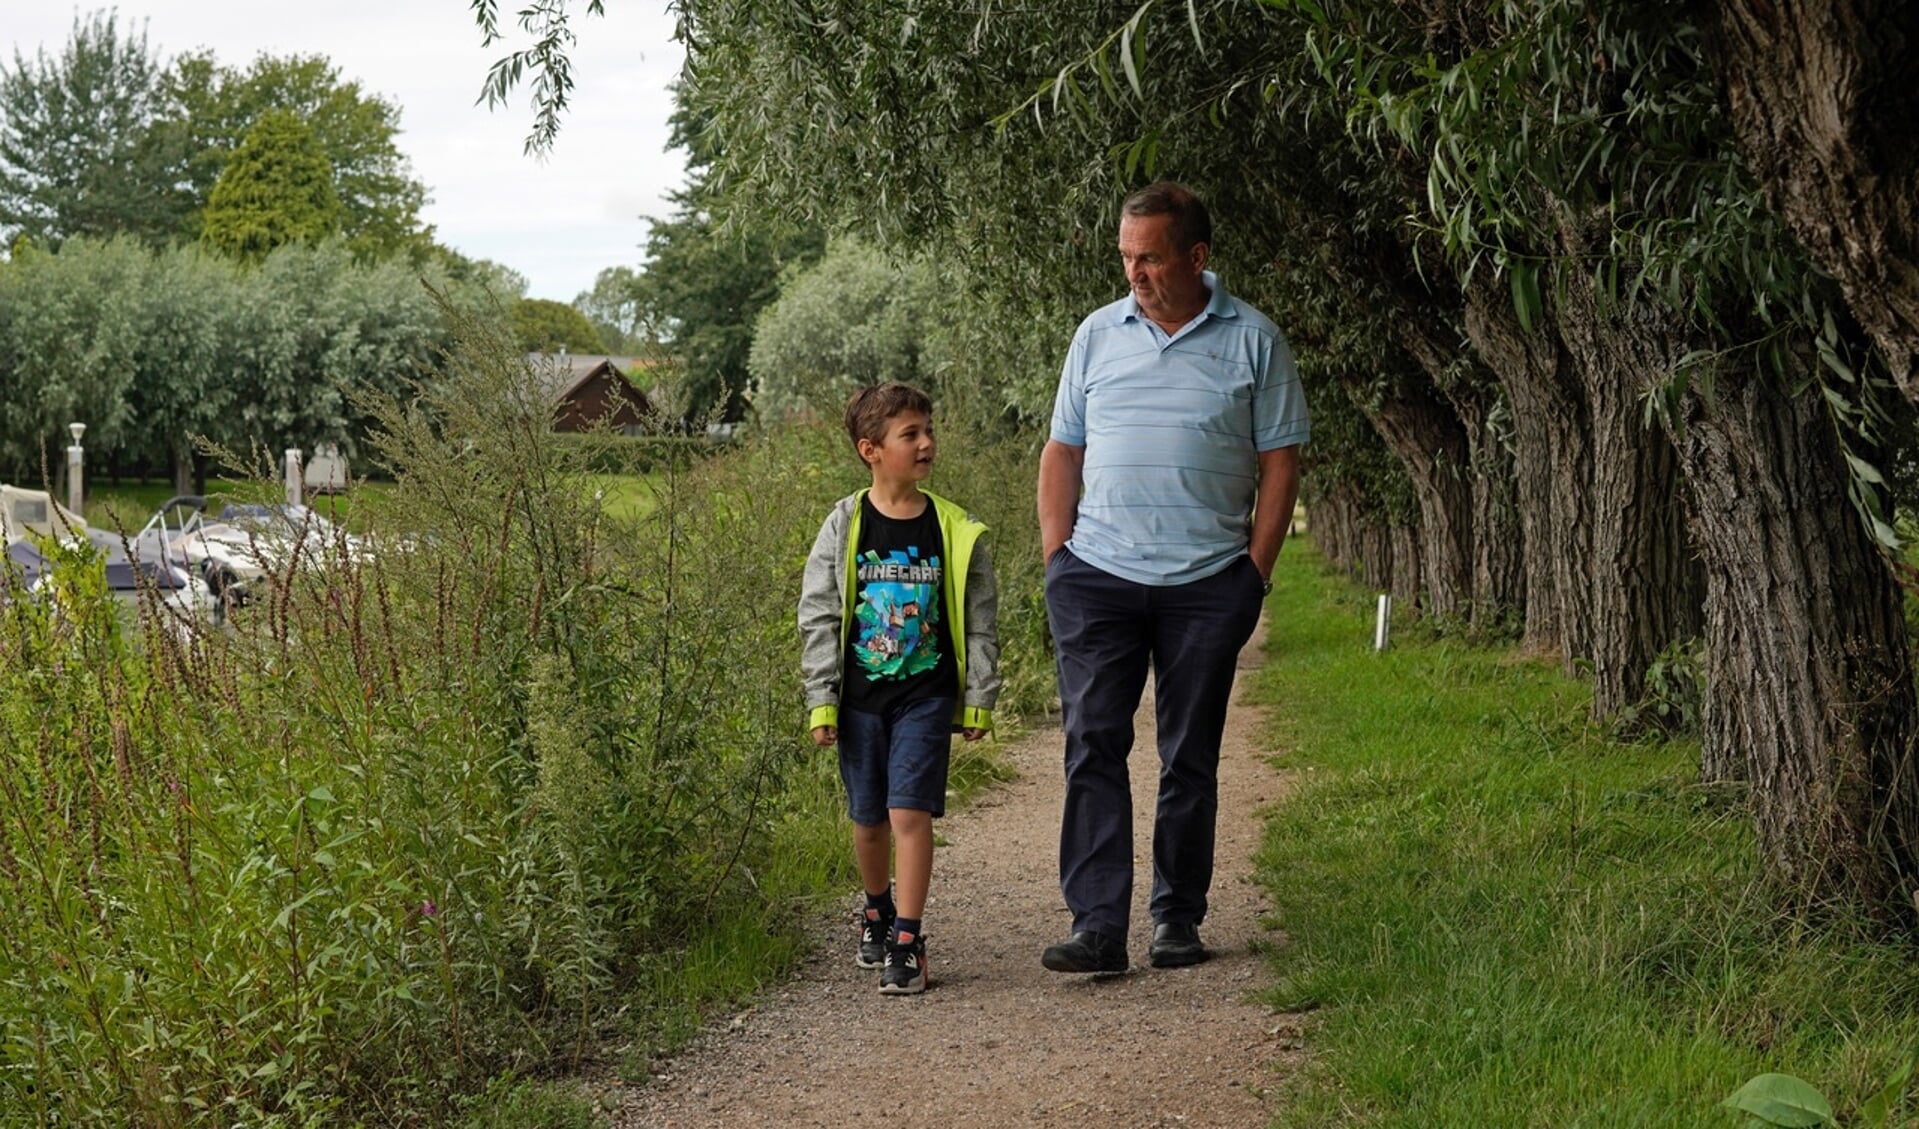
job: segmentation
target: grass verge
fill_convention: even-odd
[[[1258,872],[1274,903],[1273,1007],[1311,1013],[1312,1066],[1283,1087],[1274,1125],[1299,1126],[1738,1126],[1744,1121],[1718,1103],[1753,1075],[1774,1070],[1804,1077],[1832,1099],[1842,1126],[1919,1047],[1919,978],[1909,941],[1882,942],[1848,921],[1809,922],[1780,914],[1763,880],[1739,795],[1698,785],[1696,744],[1618,744],[1587,723],[1588,688],[1541,664],[1455,641],[1401,637],[1387,653],[1372,653],[1372,597],[1325,570],[1309,541],[1289,546],[1269,609],[1269,662],[1251,681],[1250,698],[1272,708],[1269,737],[1280,769],[1297,774],[1298,789],[1271,812]],[[1909,1101],[1886,1124],[1919,1125]]]

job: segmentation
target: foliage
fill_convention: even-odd
[[[788,232],[764,225],[725,231],[704,210],[697,185],[675,196],[679,211],[669,221],[654,220],[647,241],[645,270],[632,283],[642,333],[662,343],[677,359],[687,418],[695,421],[709,414],[729,422],[742,417],[750,378],[748,364],[755,320],[776,296],[781,273],[788,265],[807,262],[819,256],[823,241],[815,231]]]
[[[109,237],[125,233],[150,243],[163,242],[176,231],[189,204],[177,194],[170,175],[177,156],[155,126],[165,112],[161,62],[148,46],[145,32],[123,34],[115,12],[95,13],[83,19],[76,14],[71,36],[57,58],[40,51],[30,63],[16,49],[11,66],[0,69],[0,243],[10,244],[20,237],[50,249],[75,236]]]
[[[125,401],[133,423],[118,448],[123,457],[138,464],[172,468],[181,493],[197,478],[194,436],[217,436],[228,442],[235,438],[226,426],[241,388],[236,367],[236,342],[224,332],[241,300],[242,283],[228,264],[190,244],[155,254],[141,286],[130,288],[131,280],[116,280],[108,285],[143,305],[141,329],[115,362],[130,371]]]
[[[650,344],[641,333],[635,294],[637,275],[632,268],[619,266],[602,269],[596,277],[592,289],[576,295],[573,304],[589,320],[600,339],[599,352],[616,355],[639,353]]]
[[[897,265],[880,252],[856,240],[843,238],[832,243],[819,261],[793,274],[781,287],[780,296],[759,315],[748,364],[756,385],[755,407],[764,419],[812,415],[829,421],[838,417],[854,389],[894,381],[924,386],[934,367],[921,358],[935,303],[930,274],[922,265]]]
[[[400,477],[376,543],[406,514],[412,549],[363,560],[334,547],[311,570],[286,573],[228,636],[126,640],[68,631],[29,600],[5,604],[0,855],[10,926],[0,944],[0,1014],[8,1031],[0,1104],[47,1122],[115,1117],[174,1123],[409,1121],[443,1117],[450,1097],[511,1063],[573,1058],[621,1021],[621,1001],[673,947],[731,904],[784,899],[767,843],[788,820],[833,818],[799,730],[789,615],[754,615],[743,602],[792,589],[813,520],[788,492],[702,466],[677,470],[647,519],[621,524],[601,516],[544,418],[514,413],[517,352],[504,344],[491,361],[468,354],[411,405],[385,400],[381,455]],[[719,560],[765,562],[765,583],[741,588]]]
[[[1808,1129],[1832,1123],[1833,1113],[1831,1106],[1818,1092],[1804,1082],[1789,1075],[1766,1073],[1750,1079],[1721,1104],[1727,1108],[1750,1114],[1753,1126],[1775,1126],[1787,1129]]]
[[[516,50],[494,64],[482,89],[482,98],[490,108],[504,105],[529,68],[532,72],[531,95],[537,121],[524,146],[528,155],[550,149],[573,86],[567,51],[575,41],[567,13],[570,0],[535,0],[515,14],[522,30],[534,37],[532,46]],[[470,0],[482,37],[482,46],[490,46],[501,40],[498,0]],[[603,0],[585,0],[585,11],[591,15],[603,15]]]
[[[1789,1074],[1767,1073],[1753,1077],[1721,1103],[1724,1107],[1752,1114],[1748,1129],[1758,1129],[1762,1126],[1799,1127],[1835,1124],[1832,1107],[1825,1097],[1803,1080]],[[1856,1124],[1874,1129],[1892,1124],[1892,1116],[1905,1110],[1905,1100],[1911,1090],[1913,1073],[1919,1066],[1919,1054],[1904,1062],[1886,1078],[1881,1088],[1860,1105]]]
[[[543,1084],[533,1080],[503,1075],[490,1081],[485,1093],[475,1100],[473,1109],[467,1110],[458,1123],[458,1129],[594,1129],[602,1123],[596,1116],[596,1104],[574,1087],[562,1084]]]
[[[151,321],[159,302],[149,302],[147,281],[155,258],[128,237],[102,243],[81,239],[68,241],[57,254],[32,249],[0,267],[0,374],[0,464],[8,475],[38,481],[46,453],[56,453],[68,443],[66,425],[75,419],[89,424],[90,441],[107,450],[134,437],[138,423],[128,399],[135,373],[126,362],[159,327]]]
[[[212,191],[256,124],[274,110],[292,114],[308,127],[327,160],[341,209],[340,232],[357,257],[378,257],[403,252],[417,254],[429,245],[430,235],[419,214],[428,197],[397,145],[401,108],[386,99],[365,92],[358,81],[343,79],[338,68],[319,55],[260,56],[244,69],[221,66],[209,52],[201,51],[176,58],[163,76],[168,113],[158,127],[170,140],[169,149],[189,155],[180,173],[195,217],[183,234],[196,235]]]
[[[203,221],[202,240],[208,245],[241,260],[257,261],[281,245],[297,241],[317,242],[338,232],[344,215],[333,181],[332,169],[310,128],[290,112],[275,110],[263,114],[251,127],[210,194]]]
[[[11,242],[17,234],[51,249],[70,237],[129,234],[152,246],[201,237],[213,192],[250,133],[274,110],[294,115],[310,129],[327,161],[340,210],[338,228],[358,257],[374,257],[403,252],[417,258],[429,252],[431,232],[419,219],[427,195],[397,147],[400,108],[341,77],[338,68],[319,56],[260,56],[244,69],[222,66],[206,50],[165,61],[149,48],[145,34],[123,35],[111,11],[75,19],[73,33],[59,57],[16,58],[0,77],[0,236]]]
[[[57,253],[28,250],[0,267],[0,479],[40,481],[43,452],[56,452],[67,443],[66,423],[84,421],[92,466],[203,473],[195,442],[208,442],[229,450],[249,470],[256,450],[272,452],[334,441],[352,453],[367,426],[350,402],[351,389],[364,385],[396,395],[447,342],[446,320],[429,287],[440,288],[454,308],[484,308],[491,299],[473,284],[456,284],[430,267],[423,273],[398,260],[362,265],[340,244],[282,246],[251,271],[189,245],[152,252],[125,238],[103,243],[84,238],[67,241]]]
[[[1647,669],[1644,697],[1620,713],[1615,720],[1615,733],[1625,738],[1650,732],[1664,737],[1700,738],[1705,684],[1705,651],[1702,639],[1693,638],[1675,642],[1664,649]]]
[[[1733,792],[1698,785],[1696,743],[1615,743],[1585,720],[1585,688],[1522,656],[1402,635],[1389,652],[1370,652],[1371,597],[1320,571],[1310,540],[1289,541],[1269,610],[1271,657],[1247,688],[1250,699],[1272,706],[1270,740],[1295,789],[1272,813],[1258,868],[1283,937],[1268,948],[1274,1008],[1301,1015],[1316,1060],[1275,1115],[1289,1124],[1364,1124],[1435,1129],[1493,1124],[1704,1125],[1725,1119],[1716,1103],[1747,1079],[1787,1063],[1829,1094],[1848,1125],[1899,1077],[1881,1108],[1904,1100],[1903,1068],[1919,1041],[1910,953],[1903,941],[1876,940],[1868,923],[1836,914],[1783,919]]]
[[[556,352],[564,350],[584,354],[596,353],[601,345],[599,334],[583,313],[571,305],[547,299],[520,298],[512,307],[513,334],[518,345],[526,352]]]

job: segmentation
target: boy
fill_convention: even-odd
[[[986,529],[959,506],[919,488],[930,472],[935,450],[930,399],[918,389],[892,383],[857,391],[847,404],[846,427],[855,451],[871,473],[872,485],[839,501],[826,517],[806,565],[798,611],[808,723],[817,746],[839,745],[839,764],[854,828],[854,851],[866,894],[857,961],[860,968],[881,968],[880,992],[914,995],[926,989],[927,977],[922,920],[932,867],[932,819],[943,814],[952,730],[976,741],[990,731],[997,692],[996,588],[989,555],[979,539]]]

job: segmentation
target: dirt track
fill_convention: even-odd
[[[1247,1000],[1268,979],[1253,944],[1281,939],[1259,922],[1264,900],[1251,878],[1262,810],[1287,788],[1254,741],[1259,712],[1238,704],[1230,711],[1221,767],[1221,815],[1212,908],[1202,934],[1216,958],[1192,969],[1154,970],[1145,964],[1154,760],[1150,688],[1132,761],[1138,852],[1130,973],[1101,979],[1043,971],[1039,950],[1069,933],[1070,919],[1058,893],[1056,859],[1061,794],[1059,733],[1036,731],[1005,749],[1020,777],[943,820],[926,923],[930,989],[919,997],[884,997],[875,992],[877,974],[856,969],[851,956],[853,895],[844,913],[819,924],[818,950],[790,982],[658,1067],[652,1083],[627,1088],[616,1125],[654,1129],[901,1123],[928,1127],[1096,1126],[1107,1127],[1181,1126],[1236,1129],[1266,1125],[1269,1093],[1299,1064],[1297,1020]],[[1241,656],[1242,672],[1260,660],[1263,629]]]

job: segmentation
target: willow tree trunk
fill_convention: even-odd
[[[1663,380],[1688,349],[1682,329],[1670,315],[1647,305],[1605,304],[1585,270],[1568,271],[1557,312],[1560,333],[1590,413],[1592,445],[1598,456],[1593,466],[1592,513],[1593,716],[1607,718],[1644,697],[1646,673],[1662,649],[1700,632],[1701,573],[1687,546],[1681,497],[1673,488],[1679,467],[1667,434],[1646,422],[1640,394],[1658,380]]]
[[[1425,573],[1420,529],[1415,525],[1408,522],[1391,524],[1388,528],[1388,542],[1392,560],[1392,571],[1387,583],[1380,586],[1383,590],[1391,593],[1397,603],[1407,607],[1413,607],[1421,594],[1421,579]]]
[[[1355,561],[1356,530],[1352,504],[1353,487],[1342,483],[1311,496],[1307,502],[1307,530],[1326,562],[1341,570],[1350,571]]]
[[[1357,529],[1359,579],[1364,586],[1373,591],[1392,591],[1394,582],[1395,566],[1391,529],[1385,522],[1369,515],[1361,520]]]
[[[1522,540],[1526,589],[1524,647],[1558,655],[1570,673],[1575,659],[1589,655],[1593,646],[1591,554],[1593,452],[1586,401],[1549,319],[1529,330],[1521,325],[1505,287],[1481,271],[1467,291],[1466,328],[1480,356],[1499,381],[1512,411],[1515,491]]]
[[[1838,280],[1856,320],[1871,334],[1908,399],[1919,404],[1919,157],[1911,132],[1919,113],[1919,4],[1904,0],[1720,0],[1719,69],[1726,86],[1734,130],[1742,154],[1760,179],[1772,210],[1784,220],[1820,268]]]
[[[1704,708],[1705,772],[1723,779],[1741,762],[1751,790],[1758,837],[1772,870],[1791,889],[1812,902],[1843,897],[1885,913],[1906,913],[1919,843],[1919,779],[1912,760],[1915,713],[1911,663],[1899,592],[1847,495],[1846,467],[1817,392],[1787,397],[1756,377],[1737,381],[1721,377],[1708,404],[1694,396],[1689,417],[1673,437],[1693,500],[1691,526],[1706,572],[1705,628],[1709,689]]]
[[[1469,451],[1474,539],[1473,584],[1473,621],[1486,626],[1514,614],[1523,615],[1527,604],[1524,554],[1513,454],[1494,427],[1495,412],[1501,406],[1496,385],[1459,382],[1445,390],[1466,432]]]
[[[1409,315],[1394,319],[1398,340],[1449,403],[1462,431],[1467,461],[1461,472],[1467,484],[1470,510],[1471,571],[1470,620],[1483,626],[1513,613],[1523,613],[1525,605],[1525,575],[1512,454],[1493,427],[1494,411],[1501,403],[1497,382],[1474,355],[1462,329],[1448,319],[1410,314],[1430,307],[1436,297],[1428,292],[1425,307],[1416,293],[1407,300]],[[1448,290],[1445,296],[1452,299],[1462,315],[1464,298]]]
[[[1404,590],[1395,593],[1400,600],[1414,598],[1423,586],[1425,613],[1442,619],[1465,620],[1470,616],[1473,554],[1472,497],[1466,480],[1469,458],[1464,429],[1448,402],[1441,398],[1422,374],[1410,370],[1389,384],[1365,410],[1375,429],[1406,470],[1420,513],[1413,553],[1395,548],[1395,576]],[[1404,558],[1416,554],[1419,566],[1413,568]]]

